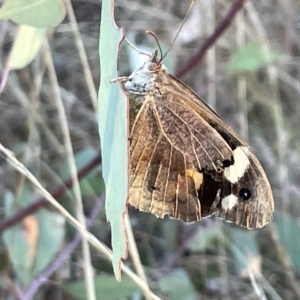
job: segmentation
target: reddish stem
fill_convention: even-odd
[[[232,5],[227,13],[223,19],[218,25],[212,35],[206,39],[199,49],[196,54],[189,59],[185,64],[176,71],[175,76],[179,78],[186,74],[186,73],[197,65],[203,58],[208,49],[213,45],[214,45],[217,40],[225,31],[229,26],[234,18],[237,12],[243,7],[244,3],[247,0],[236,0]]]
[[[12,216],[0,223],[0,233],[6,229],[18,223],[25,217],[34,213],[38,210],[48,205],[49,203],[44,197],[40,197],[33,203],[25,208],[21,209],[16,213]],[[99,154],[94,158],[85,166],[78,172],[78,179],[80,180],[85,176],[98,165],[101,161],[101,155]],[[72,187],[73,183],[72,177],[68,179],[62,185],[58,186],[51,194],[54,198],[57,198],[63,194],[68,188]]]

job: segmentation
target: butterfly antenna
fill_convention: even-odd
[[[154,32],[147,30],[146,29],[146,33],[154,37],[155,40],[158,46],[160,52],[161,62],[163,58],[163,56],[162,49],[159,42],[157,37]]]
[[[187,18],[188,17],[191,10],[196,0],[192,0],[187,12],[180,26],[178,31],[177,31],[176,35],[171,44],[169,48],[162,58],[160,59],[163,60],[169,52],[173,46],[183,26]]]
[[[125,39],[126,43],[135,50],[141,54],[151,57],[151,55],[147,53],[141,51],[136,47],[126,38]]]

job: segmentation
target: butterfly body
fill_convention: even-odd
[[[125,84],[125,90],[129,93],[135,95],[139,103],[136,116],[131,120],[130,173],[130,186],[129,203],[142,211],[150,212],[162,218],[166,215],[189,222],[197,221],[204,217],[214,214],[226,220],[248,228],[261,228],[271,220],[274,208],[272,192],[267,178],[259,162],[249,148],[227,124],[204,102],[189,88],[176,78],[169,74],[155,51],[142,67],[134,72],[127,80]]]

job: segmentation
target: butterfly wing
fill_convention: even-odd
[[[135,119],[131,132],[131,145],[130,149],[131,161],[129,203],[141,210],[153,213],[159,217],[163,217],[167,214],[175,218],[179,218],[187,222],[197,221],[204,217],[215,213],[221,218],[249,228],[258,228],[262,227],[271,220],[274,205],[271,189],[265,174],[259,162],[246,145],[229,126],[190,89],[180,81],[168,73],[155,52],[143,66],[131,74],[125,84],[125,89],[130,93],[144,96],[141,107]]]
[[[186,175],[186,170],[192,169],[192,165],[180,151],[173,146],[159,127],[153,106],[153,102],[149,100],[145,100],[137,116],[131,132],[130,162],[130,186],[129,203],[140,210],[152,213],[159,217],[163,217],[167,215],[189,222],[201,219],[201,209],[194,183],[194,181]]]
[[[230,158],[226,157],[222,160],[223,166],[221,166],[222,183],[220,192],[216,200],[218,209],[218,216],[227,220],[248,228],[259,228],[271,221],[274,208],[273,196],[269,182],[261,165],[257,158],[250,150],[246,143],[242,141],[236,133],[201,99],[189,88],[170,74],[165,74],[169,77],[168,81],[172,84],[162,86],[160,92],[167,101],[161,101],[159,105],[167,106],[175,112],[177,107],[184,108],[188,111],[184,114],[179,112],[181,118],[187,115],[194,117],[185,119],[186,123],[196,118],[200,123],[200,127],[205,123],[215,130],[216,134],[212,135],[209,133],[203,138],[214,142],[218,149],[224,149],[224,142],[230,149]],[[212,161],[219,161],[217,152],[212,151],[211,154]],[[219,181],[220,175],[215,173],[212,179]],[[204,167],[201,172],[212,174]],[[201,203],[205,202],[199,198]],[[173,96],[176,92],[176,97]]]
[[[201,117],[199,111],[188,105],[186,99],[178,95],[173,100],[174,94],[166,92],[153,95],[147,95],[133,125],[131,135],[131,173],[130,177],[131,185],[130,190],[129,203],[140,210],[150,212],[159,217],[163,217],[167,214],[175,218],[180,218],[187,222],[197,221],[203,217],[216,213],[219,217],[246,227],[261,227],[270,221],[272,213],[272,196],[268,182],[258,161],[246,146],[239,141],[217,122],[213,126]],[[223,137],[226,131],[227,137]]]

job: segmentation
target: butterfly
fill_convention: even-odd
[[[148,212],[164,219],[165,215],[188,222],[198,221],[205,217],[213,215],[247,228],[260,228],[271,221],[274,208],[274,203],[270,184],[260,163],[244,141],[195,93],[187,85],[168,73],[156,49],[140,68],[135,71],[128,77],[123,77],[125,91],[131,96],[130,100],[131,117],[130,146],[130,187],[128,203],[141,211]]]

